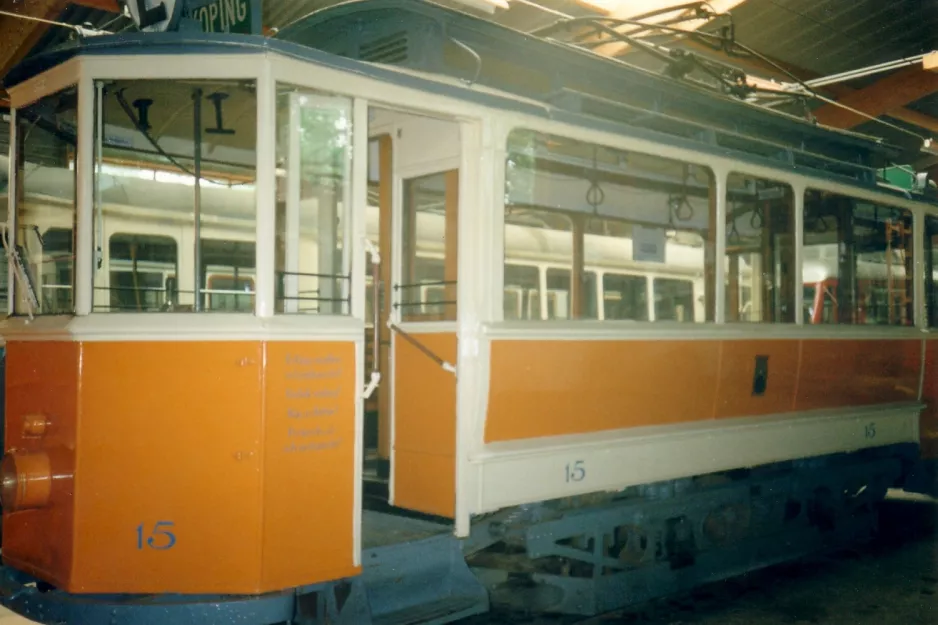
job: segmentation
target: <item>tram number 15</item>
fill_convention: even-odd
[[[158,550],[168,550],[175,546],[176,542],[176,535],[169,529],[174,526],[174,522],[164,521],[157,521],[148,532],[145,528],[145,524],[141,524],[136,528],[137,538],[137,546],[138,550],[142,550],[145,546],[151,549]]]
[[[582,461],[576,461],[566,465],[566,483],[575,482],[579,482],[585,479],[586,474],[585,463]]]

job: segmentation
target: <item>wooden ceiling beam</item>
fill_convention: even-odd
[[[21,61],[38,42],[51,25],[31,20],[4,16],[0,20],[0,77],[5,76],[11,68]],[[57,19],[68,4],[70,0],[31,0],[27,2],[20,2],[16,0],[0,0],[0,9],[17,13],[24,16],[52,20]]]
[[[885,112],[885,115],[893,118],[925,129],[932,133],[938,138],[938,118],[913,110],[903,107]]]
[[[924,71],[920,66],[914,65],[902,69],[881,79],[867,87],[854,91],[837,100],[839,104],[845,105],[874,117],[889,113],[902,107],[906,104],[922,98],[938,91],[938,73]],[[813,112],[819,123],[838,128],[848,129],[866,122],[868,118],[833,104],[826,104]]]
[[[791,78],[781,72],[770,64],[754,57],[742,57],[730,56],[721,51],[717,51],[690,39],[686,39],[681,42],[681,47],[698,52],[711,54],[723,61],[727,62],[748,73],[756,73],[770,76],[783,82],[791,82]],[[938,136],[938,118],[901,106],[897,106],[880,113],[922,128]],[[858,90],[843,83],[833,83],[816,89],[821,93],[840,100],[856,92]],[[803,80],[809,80],[820,77],[816,73],[772,59],[772,61],[792,74]],[[868,120],[859,116],[853,116],[861,118],[861,123]],[[833,108],[843,110],[838,107]]]
[[[116,0],[72,0],[72,4],[88,8],[114,13],[121,13],[121,8]]]

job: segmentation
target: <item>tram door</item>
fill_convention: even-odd
[[[453,368],[456,362],[457,278],[460,143],[458,122],[377,109],[372,112],[371,178],[374,219],[377,231],[368,234],[378,244],[382,261],[379,272],[378,329],[370,333],[369,340],[379,339],[378,357],[382,380],[370,412],[377,465],[387,467],[389,501],[395,506],[446,517],[454,516],[455,478],[456,384]]]

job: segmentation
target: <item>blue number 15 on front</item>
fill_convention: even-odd
[[[166,521],[157,521],[144,542],[145,535],[144,524],[140,524],[136,529],[137,533],[137,546],[138,550],[144,549],[144,543],[148,547],[155,550],[168,550],[175,546],[176,542],[176,536],[169,528],[174,527],[174,522]]]

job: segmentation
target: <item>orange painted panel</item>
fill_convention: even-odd
[[[45,342],[10,342],[7,347],[7,448],[35,455],[17,460],[16,467],[44,467],[35,454],[47,451],[54,473],[67,478],[52,480],[50,500],[37,509],[4,513],[3,556],[9,563],[69,591],[83,593],[255,593],[323,581],[354,574],[353,557],[356,360],[354,343],[156,342],[101,343]],[[45,490],[41,487],[31,492],[41,500]]]
[[[667,424],[713,418],[717,387],[720,346],[718,341],[506,341],[492,342],[490,394],[484,441],[492,442],[601,431],[640,426]]]
[[[170,592],[209,593],[255,593],[259,587],[261,500],[261,346],[258,342],[204,343],[135,342],[131,343],[85,343],[83,350],[78,470],[76,476],[75,569],[69,591],[145,593]]]
[[[920,417],[920,431],[921,455],[925,458],[938,458],[938,340],[933,339],[926,341],[924,382],[922,390],[922,400],[925,406]]]
[[[266,416],[264,426],[264,480],[263,561],[262,588],[269,590],[308,584],[357,574],[359,570],[353,564],[353,526],[354,520],[356,359],[354,343],[272,343],[266,346]]]
[[[723,341],[722,346],[719,371],[720,375],[715,414],[717,418],[752,416],[783,413],[792,411],[797,384],[800,346],[798,340],[762,340],[758,341]],[[757,356],[767,356],[768,370],[767,383],[763,395],[753,395],[753,387]]]
[[[79,345],[71,342],[27,342],[11,341],[6,344],[6,382],[5,451],[48,453],[52,472],[61,476],[74,476],[78,391]],[[67,582],[73,564],[73,483],[70,477],[55,480],[46,506],[14,512],[4,511],[2,552],[4,561],[61,587]],[[24,431],[25,417],[39,416],[47,425],[41,435]]]
[[[916,339],[892,340],[811,339],[802,341],[802,355],[795,406],[796,410],[822,409],[916,400],[918,395],[921,354],[921,341]]]
[[[394,504],[403,508],[453,518],[455,511],[456,380],[452,373],[445,371],[435,362],[398,334],[394,338],[394,483]],[[457,339],[455,333],[433,333],[412,336],[429,350],[450,363],[456,363]]]
[[[395,479],[395,493],[394,504],[399,507],[448,518],[453,518],[455,509],[455,461],[453,455],[396,450],[394,455]]]

